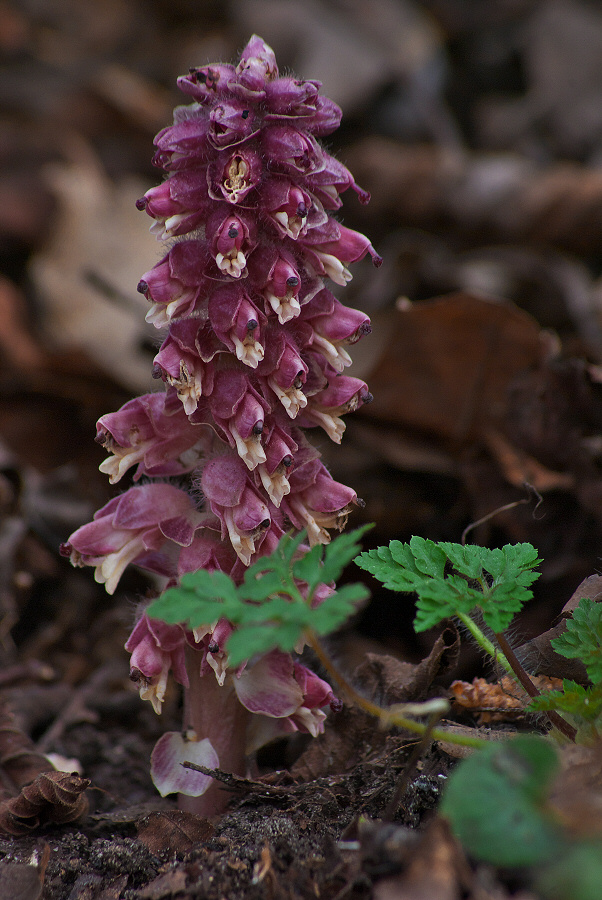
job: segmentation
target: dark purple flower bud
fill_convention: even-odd
[[[304,128],[318,137],[322,137],[330,134],[338,128],[340,124],[342,116],[342,111],[338,105],[328,98],[319,96],[316,102],[316,109],[314,113],[304,121]]]
[[[207,162],[211,147],[208,141],[209,123],[207,116],[190,115],[177,123],[162,130],[156,137],[154,142],[158,149],[153,159],[153,164],[167,171],[177,171],[188,167],[201,165]]]
[[[235,352],[238,359],[250,368],[256,368],[264,356],[264,348],[261,342],[261,326],[266,320],[239,284],[229,284],[216,289],[210,296],[208,305],[209,319],[217,337],[231,350]]]
[[[238,90],[248,96],[258,98],[263,96],[267,85],[279,75],[274,52],[258,35],[253,35],[241,54],[240,61],[236,68],[237,79],[229,84],[232,90]]]
[[[177,81],[179,89],[201,103],[209,103],[228,90],[228,84],[235,76],[235,66],[223,64],[212,64],[212,65],[191,69],[188,75],[179,77]]]
[[[210,113],[209,140],[216,149],[221,149],[237,145],[247,140],[259,131],[260,123],[250,106],[239,100],[228,101],[224,100],[213,108]]]
[[[291,125],[274,124],[264,130],[262,137],[262,145],[265,155],[272,163],[294,175],[299,174],[306,176],[319,172],[323,169],[325,164],[323,151],[313,137],[298,130]]]
[[[266,119],[288,117],[295,118],[313,116],[317,110],[319,90],[322,82],[316,81],[299,80],[291,77],[282,77],[273,81],[266,86],[266,106],[267,112]],[[307,124],[303,122],[303,129]]]

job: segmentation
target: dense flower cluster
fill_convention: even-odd
[[[167,332],[155,359],[154,374],[166,384],[165,390],[138,398],[99,420],[97,439],[111,454],[101,467],[115,483],[133,466],[135,485],[101,509],[91,523],[74,532],[64,550],[75,564],[95,565],[97,578],[112,593],[125,567],[132,562],[173,580],[195,568],[220,569],[239,579],[258,555],[270,553],[286,529],[307,529],[309,545],[329,542],[329,529],[342,529],[351,505],[358,501],[354,490],[334,481],[301,429],[319,427],[338,443],[345,428],[341,416],[372,399],[364,381],[342,374],[351,361],[347,348],[371,330],[366,314],[344,307],[326,286],[327,279],[344,286],[351,277],[347,266],[369,253],[376,265],[380,260],[366,237],[341,225],[332,215],[341,205],[340,194],[351,187],[364,203],[369,199],[343,165],[325,151],[317,139],[334,131],[340,122],[340,108],[319,94],[320,83],[279,76],[273,51],[256,35],[245,48],[237,65],[214,65],[192,69],[178,84],[195,102],[175,109],[174,124],[158,133],[154,161],[168,176],[137,203],[154,221],[151,231],[170,243],[167,254],[143,276],[137,288],[150,302],[147,320]],[[247,709],[281,722],[283,732],[299,728],[317,734],[332,696],[330,688],[285,654],[273,654],[248,666],[235,680],[238,698]],[[231,626],[222,621],[206,634],[189,634],[179,627],[153,623],[143,616],[129,640],[133,672],[143,694],[160,710],[168,669],[185,686],[184,646],[199,650],[201,674],[211,669],[222,684],[228,666],[223,646]],[[191,484],[192,495],[178,485]],[[268,683],[281,686],[270,694]]]

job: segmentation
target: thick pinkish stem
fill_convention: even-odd
[[[233,774],[245,776],[245,750],[247,725],[250,714],[240,703],[229,678],[221,687],[212,672],[200,676],[201,654],[188,646],[186,650],[186,665],[190,686],[185,692],[184,730],[194,730],[199,741],[208,737],[219,758],[219,768]],[[213,816],[222,813],[227,806],[229,795],[218,782],[213,781],[207,791],[199,797],[179,796],[179,808],[198,815]]]

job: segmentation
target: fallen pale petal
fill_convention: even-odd
[[[203,794],[208,788],[212,780],[210,776],[182,766],[182,762],[190,762],[212,769],[219,767],[219,759],[209,739],[198,741],[191,739],[179,732],[166,732],[157,742],[151,754],[151,779],[162,797],[175,792],[195,797]]]

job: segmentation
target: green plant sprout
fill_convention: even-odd
[[[541,574],[533,569],[541,562],[532,544],[523,543],[492,549],[471,545],[433,541],[415,536],[407,544],[393,539],[389,544],[361,553],[355,561],[359,567],[369,572],[391,590],[417,594],[417,613],[413,625],[417,632],[424,631],[451,617],[458,618],[483,651],[517,680],[531,697],[539,697],[539,692],[516,656],[505,634],[515,615],[532,596],[530,586]],[[545,711],[555,728],[570,740],[575,740],[577,730],[561,716],[554,705],[550,703]],[[482,625],[492,631],[496,644],[486,635]],[[572,645],[577,653],[582,645],[577,641]]]
[[[588,742],[602,735],[602,605],[583,599],[562,636],[551,641],[555,649],[564,656],[582,658],[593,685],[588,688],[566,680],[563,689],[540,695],[515,655],[504,633],[516,614],[533,595],[530,587],[540,575],[534,568],[541,562],[534,547],[527,542],[495,549],[445,542],[438,543],[416,536],[408,543],[392,540],[389,545],[358,553],[361,538],[371,525],[339,536],[328,545],[317,545],[303,556],[298,551],[306,535],[284,535],[274,552],[248,568],[239,586],[224,572],[200,570],[183,576],[179,586],[169,589],[149,607],[148,615],[165,622],[197,629],[225,618],[235,627],[226,644],[230,667],[236,668],[252,656],[277,649],[287,653],[308,644],[346,698],[383,722],[424,734],[427,726],[411,717],[440,715],[448,709],[445,700],[383,708],[361,697],[334,666],[319,640],[342,626],[369,595],[364,585],[347,584],[316,600],[317,586],[336,582],[351,559],[393,591],[417,594],[415,630],[421,632],[455,616],[488,655],[519,681],[533,699],[529,710],[546,713],[557,730],[570,739]],[[484,741],[430,728],[433,737],[477,747]],[[495,643],[485,634],[484,627],[492,633]],[[567,714],[572,723],[559,714]]]
[[[570,618],[566,621],[566,632],[551,641],[552,648],[564,657],[581,659],[585,666],[591,685],[584,686],[568,679],[563,680],[563,690],[547,692],[533,699],[528,708],[533,711],[547,713],[551,710],[565,714],[577,729],[577,742],[584,744],[594,743],[602,739],[602,604],[583,597]]]
[[[360,538],[371,526],[367,525],[333,539],[329,545],[317,545],[302,557],[298,552],[305,536],[304,531],[296,536],[284,535],[271,555],[263,557],[246,571],[242,583],[238,585],[224,572],[201,570],[185,575],[178,586],[169,589],[147,609],[148,617],[194,629],[213,624],[224,617],[235,626],[225,645],[230,668],[235,669],[251,657],[274,649],[289,652],[306,644],[310,646],[329,675],[349,701],[380,720],[384,726],[397,726],[419,734],[476,749],[487,744],[486,740],[458,734],[434,727],[434,722],[450,708],[443,698],[424,703],[398,704],[386,710],[361,696],[335,667],[319,640],[336,630],[355,612],[358,603],[367,598],[368,590],[361,584],[344,585],[316,603],[315,592],[319,585],[336,583],[348,563],[358,555]],[[415,720],[421,716],[428,716],[428,724]]]

